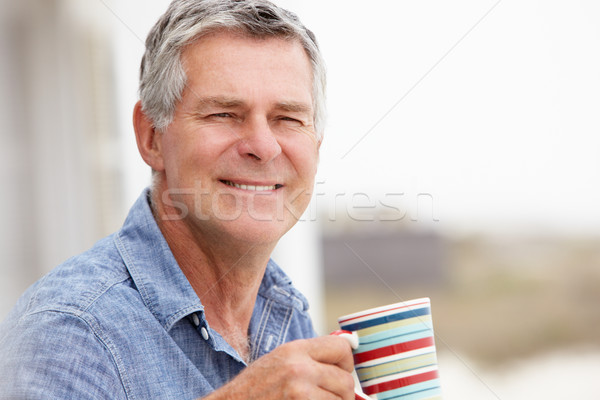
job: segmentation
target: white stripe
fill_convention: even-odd
[[[371,360],[355,365],[356,368],[363,367],[370,367],[376,365],[403,359],[417,356],[430,353],[435,353],[435,346],[427,347],[406,352],[396,354]]]
[[[397,309],[391,313],[400,312],[399,308],[410,307],[420,303],[426,303],[417,308],[421,308],[429,305],[431,299],[427,298],[418,299],[402,302],[374,308],[343,316],[338,318],[339,322],[358,317],[363,316],[366,314],[379,313],[387,311],[391,309]]]
[[[364,388],[386,382],[404,378],[411,376],[429,372],[438,370],[438,366],[429,366],[397,374],[385,376],[385,377],[374,379],[369,381],[361,382],[361,386]]]

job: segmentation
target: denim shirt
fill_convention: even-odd
[[[194,399],[208,394],[233,378],[247,366],[244,360],[206,321],[202,304],[176,262],[152,215],[146,190],[132,208],[121,230],[99,242],[90,250],[63,263],[27,290],[0,326],[0,399]],[[314,336],[305,298],[292,286],[290,280],[273,261],[269,261],[256,301],[249,329],[251,360],[258,358],[284,342]]]

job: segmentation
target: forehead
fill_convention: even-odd
[[[187,89],[200,88],[207,91],[214,90],[229,92],[233,95],[237,92],[259,91],[262,89],[264,94],[273,89],[283,95],[312,98],[312,66],[304,48],[298,40],[274,37],[260,38],[250,37],[233,32],[216,32],[205,36],[188,45],[182,52],[182,62],[187,78]],[[224,93],[202,93],[210,95],[222,94]]]

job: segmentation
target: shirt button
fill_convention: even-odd
[[[200,332],[204,340],[208,340],[209,339],[209,335],[207,329],[203,326],[200,330]]]
[[[193,314],[192,317],[193,324],[197,327],[200,325],[200,321],[198,316],[196,315],[198,314]]]

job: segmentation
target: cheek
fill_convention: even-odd
[[[178,137],[174,137],[165,142],[164,154],[163,157],[165,165],[165,172],[170,187],[190,187],[194,185],[194,181],[199,178],[200,172],[202,169],[199,164],[206,158],[198,156],[195,144]]]
[[[301,173],[305,179],[309,180],[313,183],[317,170],[319,158],[319,154],[317,150],[313,149],[310,153],[303,154],[299,159],[299,166]]]
[[[319,158],[318,145],[312,138],[305,137],[300,140],[291,140],[283,144],[287,150],[286,153],[298,175],[304,179],[307,180],[313,181],[317,171]]]

